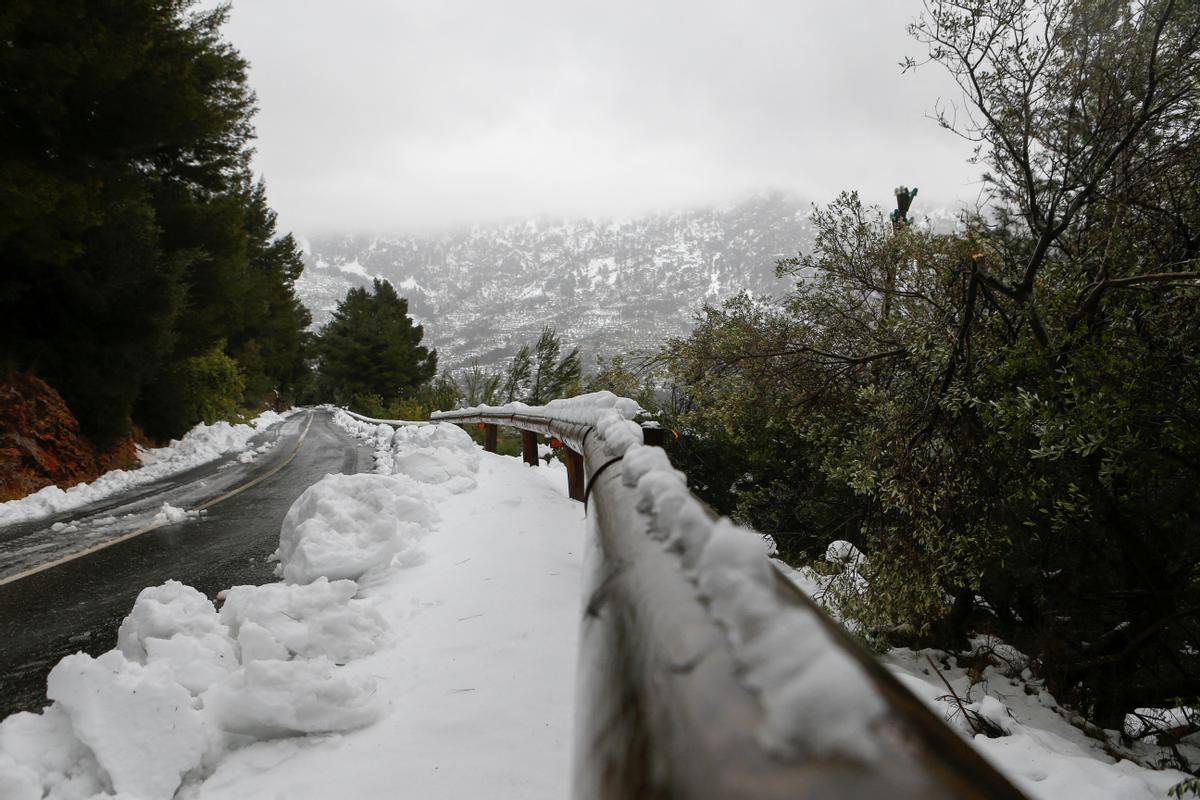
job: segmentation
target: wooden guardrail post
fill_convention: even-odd
[[[522,454],[524,462],[531,466],[538,466],[537,442],[536,435],[533,431],[521,429],[522,449]]]
[[[484,423],[484,450],[493,454],[497,452],[498,436],[498,426],[494,424]]]
[[[569,496],[572,499],[582,502],[585,498],[585,469],[582,455],[569,447],[564,446],[566,461]]]
[[[665,429],[656,425],[642,425],[643,444],[651,446],[663,447],[665,439]]]

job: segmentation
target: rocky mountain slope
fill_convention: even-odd
[[[307,242],[307,267],[297,286],[298,295],[313,312],[316,325],[322,324],[349,287],[369,285],[373,277],[387,278],[409,302],[410,313],[425,327],[426,341],[438,349],[440,366],[454,368],[476,356],[485,364],[501,362],[523,343],[532,342],[546,323],[558,329],[565,344],[580,346],[588,365],[595,356],[656,347],[664,338],[688,332],[695,312],[705,303],[715,303],[744,289],[758,295],[781,293],[788,287],[774,277],[774,262],[810,245],[809,205],[781,195],[763,195],[725,209],[687,211],[617,222],[543,220],[489,227],[476,227],[436,236],[350,236],[317,238]]]

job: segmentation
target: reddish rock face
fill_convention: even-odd
[[[128,435],[107,449],[100,449],[79,431],[79,424],[57,392],[39,378],[23,373],[11,373],[0,380],[0,501],[16,499],[51,484],[66,488],[77,483],[93,480],[108,469],[137,466],[133,437]]]

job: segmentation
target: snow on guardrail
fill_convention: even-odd
[[[604,391],[534,407],[516,403],[433,414],[434,421],[509,425],[558,437],[585,457],[599,551],[585,617],[580,681],[590,688],[592,708],[578,727],[576,795],[583,796],[792,797],[803,787],[825,797],[849,797],[887,789],[893,797],[967,797],[1018,798],[1023,797],[808,600],[771,565],[765,540],[756,532],[711,515],[661,448],[644,445],[637,402]],[[697,617],[706,617],[725,638],[728,656],[713,650]],[[722,718],[720,730],[705,730],[698,721],[713,714]]]

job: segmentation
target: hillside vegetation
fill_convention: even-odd
[[[998,633],[1030,654],[1055,694],[1112,729],[1134,708],[1174,706],[1200,695],[1200,507],[1200,270],[1200,6],[1191,3],[933,2],[913,33],[962,86],[968,105],[942,123],[978,143],[987,202],[965,215],[957,232],[942,234],[844,195],[814,215],[815,245],[777,265],[786,296],[776,305],[744,296],[704,310],[692,335],[672,341],[652,363],[672,391],[656,398],[683,437],[675,449],[679,463],[714,506],[772,534],[792,559],[820,557],[832,540],[851,540],[866,554],[855,579],[835,583],[835,600],[876,644],[923,641],[961,648],[970,629]],[[619,362],[595,382],[637,390],[647,378]]]

